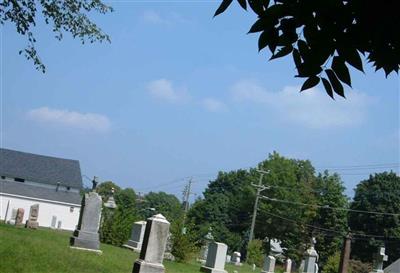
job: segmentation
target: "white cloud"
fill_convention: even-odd
[[[111,123],[109,119],[105,116],[100,114],[90,113],[81,113],[73,111],[56,109],[52,109],[47,107],[40,107],[42,108],[31,109],[27,114],[28,118],[37,121],[41,122],[57,124],[81,129],[89,130],[102,131],[106,131],[110,129]]]
[[[358,91],[347,91],[347,99],[343,99],[337,96],[335,101],[328,97],[325,92],[315,88],[299,93],[300,87],[289,86],[285,87],[280,92],[272,92],[268,91],[256,83],[247,81],[241,81],[234,85],[232,89],[233,99],[238,102],[249,102],[263,104],[286,120],[313,128],[320,128],[343,127],[356,125],[360,124],[364,121],[367,114],[367,107],[372,100],[369,96]]]
[[[206,110],[210,112],[220,112],[227,111],[227,106],[222,102],[216,99],[212,98],[206,98],[202,100],[201,103]]]
[[[189,95],[187,93],[185,89],[179,89],[174,87],[171,81],[170,81],[166,79],[159,79],[151,82],[147,85],[147,89],[148,91],[154,98],[170,102],[171,103],[175,103],[184,102],[188,100],[189,99]]]

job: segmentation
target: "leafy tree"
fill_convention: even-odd
[[[369,179],[362,181],[357,185],[354,198],[350,208],[354,210],[376,211],[380,212],[398,214],[396,215],[382,215],[353,212],[349,212],[349,223],[351,230],[355,233],[361,233],[371,235],[383,236],[388,238],[372,237],[369,236],[355,241],[352,247],[352,257],[368,263],[373,260],[373,254],[377,252],[377,247],[384,244],[386,248],[386,252],[389,257],[389,263],[400,257],[400,177],[392,172],[377,173],[379,174],[370,175]]]
[[[343,240],[343,235],[345,235],[348,229],[347,224],[347,210],[334,210],[323,208],[319,208],[316,216],[313,220],[313,225],[322,228],[314,231],[318,232],[316,235],[317,241],[316,248],[320,256],[320,264],[324,266],[328,258],[334,256],[337,251],[340,251]],[[345,209],[348,208],[348,199],[344,193],[345,189],[342,182],[337,174],[330,175],[327,170],[325,172],[317,176],[314,189],[317,193],[317,204],[321,206],[326,206]],[[323,229],[336,231],[337,232],[324,231]]]
[[[335,252],[334,254],[330,256],[326,259],[327,261],[322,271],[322,273],[336,273],[339,271],[340,259],[340,252]],[[351,271],[349,272],[351,273]],[[321,258],[321,255],[320,256]]]
[[[260,33],[258,44],[259,51],[268,47],[272,55],[271,60],[283,57],[291,54],[297,71],[296,77],[306,78],[301,91],[314,87],[321,82],[329,96],[334,98],[334,94],[345,97],[342,82],[351,87],[351,79],[348,67],[349,65],[363,72],[363,65],[360,53],[364,55],[376,70],[383,69],[387,77],[393,71],[398,72],[400,64],[400,39],[398,33],[400,26],[400,19],[398,15],[399,5],[397,0],[380,1],[364,0],[278,0],[274,1],[266,0],[236,0],[244,10],[248,5],[258,17],[256,22],[250,27],[249,33]],[[229,7],[233,0],[224,0],[216,11],[215,16],[221,14]]]
[[[259,267],[261,268],[263,265],[264,259],[263,242],[260,240],[256,239],[251,241],[249,247],[248,251],[247,256],[248,257],[246,262],[251,265],[254,264]]]
[[[156,213],[161,213],[167,220],[171,222],[182,217],[183,213],[182,207],[180,202],[176,196],[172,194],[168,194],[160,191],[161,192],[151,192],[145,195],[145,201],[142,205],[143,209],[141,212],[142,214],[149,208],[154,208]]]
[[[28,44],[24,49],[19,51],[19,54],[24,54],[26,58],[32,60],[37,70],[45,71],[45,66],[41,60],[35,46],[36,39],[33,33],[35,27],[40,16],[46,24],[50,24],[57,40],[62,40],[64,33],[69,33],[75,38],[79,38],[83,44],[88,41],[91,43],[98,41],[110,41],[109,36],[102,31],[89,17],[89,13],[93,11],[102,14],[112,11],[111,7],[106,5],[100,0],[73,0],[63,1],[41,0],[40,1],[30,0],[19,1],[15,0],[3,0],[0,4],[0,24],[8,23],[14,24],[17,32],[27,38]]]
[[[97,186],[96,191],[102,198],[103,202],[106,202],[108,199],[112,194],[112,190],[113,188],[115,192],[120,192],[121,190],[121,189],[118,185],[111,181],[107,181],[101,183]]]
[[[196,246],[195,236],[192,230],[192,225],[184,225],[183,217],[179,218],[181,219],[176,219],[171,225],[171,229],[172,238],[171,236],[172,244],[172,249],[171,253],[175,258],[177,262],[187,262],[193,258],[198,250]],[[185,229],[185,233],[183,233],[184,227]]]

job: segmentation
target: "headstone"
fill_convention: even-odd
[[[304,254],[304,267],[303,272],[306,273],[317,273],[316,270],[318,270],[318,267],[314,266],[317,264],[319,256],[317,252],[314,247],[316,242],[315,238],[312,238],[311,245],[309,249],[308,248]]]
[[[142,246],[144,234],[146,226],[146,222],[144,221],[138,221],[133,224],[131,232],[131,236],[127,243],[122,246],[132,249],[136,252],[140,252]]]
[[[252,266],[252,270],[255,271],[256,267],[256,266],[253,262]]]
[[[206,262],[200,269],[201,272],[212,273],[226,273],[228,272],[224,269],[225,267],[225,263],[227,255],[227,245],[222,243],[214,242],[210,242],[209,247],[208,254]]]
[[[378,251],[374,256],[374,260],[373,269],[372,273],[382,273],[384,272],[383,267],[383,262],[388,260],[388,256],[385,253],[385,249],[384,247],[380,247],[379,246]]]
[[[30,211],[28,221],[27,219],[25,227],[33,229],[37,229],[39,225],[37,219],[38,221],[39,205],[40,204],[35,204],[30,207]]]
[[[52,216],[51,227],[52,229],[56,229],[57,221],[57,216]]]
[[[400,259],[397,260],[390,265],[388,266],[384,269],[384,273],[399,273],[400,271]]]
[[[284,273],[291,273],[292,265],[292,260],[289,258],[288,257],[285,261],[285,269]]]
[[[206,264],[205,263],[208,255],[209,243],[213,241],[214,241],[214,237],[211,232],[212,232],[212,228],[210,226],[209,229],[208,233],[204,236],[203,243],[203,244],[200,251],[200,256],[199,260],[202,264]]]
[[[61,229],[62,227],[62,221],[58,221],[57,225],[57,229]]]
[[[261,272],[264,273],[274,273],[275,267],[276,258],[271,255],[270,255],[266,257],[264,261],[263,268]]]
[[[166,246],[164,254],[164,259],[171,261],[174,261],[175,259],[175,258],[172,254],[172,250],[173,244],[172,239],[172,235],[170,232],[167,238]]]
[[[18,209],[13,208],[11,211],[11,215],[9,220],[7,222],[8,224],[15,225],[17,216]]]
[[[87,193],[83,196],[79,220],[77,229],[74,232],[72,237],[70,237],[70,247],[75,248],[93,251],[100,252],[99,231],[100,220],[101,216],[102,200],[100,196],[95,192],[91,192]]]
[[[117,206],[114,199],[114,191],[115,191],[113,187],[111,190],[111,195],[108,199],[104,204],[104,206],[108,208],[113,209],[117,208]]]
[[[24,209],[22,208],[18,208],[17,213],[16,222],[15,220],[15,225],[20,226],[18,225],[22,225],[23,220],[24,216]]]
[[[165,268],[163,262],[164,254],[169,233],[169,228],[170,224],[163,215],[157,214],[147,220],[146,227],[144,235],[143,242],[140,254],[139,259],[135,261],[133,268],[133,273],[165,273]]]
[[[305,260],[303,259],[300,264],[299,269],[300,270],[297,272],[302,273],[304,272],[305,264]]]
[[[231,264],[232,263],[237,266],[241,265],[241,253],[239,252],[233,252],[231,260]]]
[[[226,263],[229,263],[231,260],[231,255],[226,255]]]

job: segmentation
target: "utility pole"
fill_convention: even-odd
[[[269,187],[264,186],[263,187],[262,182],[264,175],[269,173],[269,171],[266,171],[257,169],[256,171],[260,173],[260,176],[258,185],[254,184],[252,184],[253,186],[257,188],[256,198],[255,200],[252,218],[252,221],[250,231],[248,244],[247,248],[248,250],[251,241],[253,240],[254,232],[256,217],[258,208],[258,204],[260,195],[261,192],[269,188]]]
[[[352,237],[350,233],[348,233],[344,238],[344,240],[341,254],[340,261],[339,269],[338,273],[347,273],[348,271],[348,266],[350,257],[351,247],[351,241]]]
[[[187,185],[185,185],[185,187],[183,191],[183,207],[186,215],[189,209],[189,199],[191,194],[194,194],[191,191],[191,187],[193,182],[192,179],[193,178],[190,178]]]

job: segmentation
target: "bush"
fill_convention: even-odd
[[[115,211],[111,211],[111,210],[107,208],[103,208],[103,216],[102,225],[100,229],[100,238],[101,242],[118,246],[122,246],[129,238],[133,222],[134,222],[135,218],[134,214],[129,213],[129,210],[125,210],[119,206]]]
[[[368,273],[372,271],[372,265],[367,263],[364,263],[358,260],[350,260],[349,265],[349,267],[350,273]]]
[[[263,250],[263,244],[261,240],[255,239],[250,242],[247,254],[247,263],[251,265],[254,264],[256,264],[256,266],[261,267],[263,266],[264,255]]]
[[[179,219],[174,222],[171,227],[171,231],[172,249],[171,253],[175,258],[176,262],[186,262],[190,260],[194,257],[197,250],[195,246],[194,238],[193,233],[190,227],[186,226],[186,231],[184,235],[183,231],[184,227],[183,220]]]
[[[335,252],[333,255],[329,256],[326,263],[323,268],[322,273],[337,273],[339,269],[340,261],[340,252]]]

